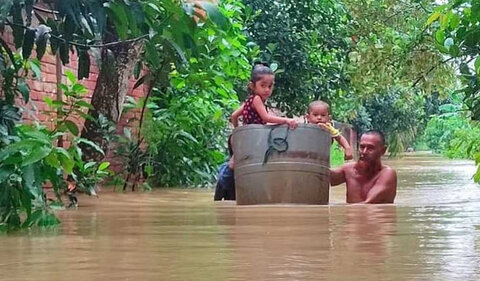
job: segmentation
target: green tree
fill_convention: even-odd
[[[426,123],[425,111],[423,106],[424,102],[424,98],[422,94],[417,92],[412,91],[408,92],[401,88],[392,89],[387,93],[381,93],[373,96],[364,103],[365,110],[363,114],[363,118],[358,118],[354,124],[361,132],[370,129],[374,129],[381,130],[386,136],[390,154],[394,155],[399,152],[404,150],[407,146],[412,145],[417,135],[417,129],[423,127],[421,123]],[[361,120],[366,118],[367,122]]]
[[[349,69],[352,85],[359,96],[366,97],[379,93],[388,93],[388,89],[402,87],[406,89],[414,87],[428,95],[434,92],[439,93],[444,96],[448,94],[454,83],[454,76],[453,69],[447,64],[442,64],[443,56],[433,45],[432,39],[425,27],[425,23],[433,7],[431,1],[409,1],[373,0],[366,1],[360,0],[344,0],[352,19],[352,40],[355,46],[349,56],[351,61]]]
[[[345,4],[352,18],[351,39],[354,45],[349,55],[350,62],[348,69],[351,80],[351,85],[358,99],[360,105],[352,117],[360,130],[364,128],[373,128],[382,130],[387,134],[390,141],[390,151],[395,153],[412,144],[413,140],[422,133],[428,117],[423,111],[432,94],[446,97],[456,87],[454,69],[448,64],[442,63],[444,59],[442,53],[433,46],[431,37],[425,25],[434,4],[429,1],[353,0],[344,0]]]
[[[300,1],[288,0],[274,1],[244,0],[243,2],[247,8],[246,18],[254,18],[246,26],[250,40],[256,42],[260,48],[261,52],[259,59],[269,63],[277,70],[274,93],[270,99],[274,105],[286,113],[300,115],[305,113],[308,103],[319,98],[333,103],[340,96],[349,96],[348,82],[345,70],[345,66],[349,49],[347,25],[349,21],[349,17],[341,3],[333,1]]]
[[[22,47],[22,53],[25,59],[29,57],[34,46],[37,48],[37,56],[41,58],[49,41],[53,53],[58,51],[64,64],[69,63],[69,50],[75,48],[79,57],[78,78],[88,77],[90,65],[89,53],[97,53],[100,72],[91,102],[93,107],[89,112],[94,120],[86,120],[82,136],[91,140],[98,144],[107,152],[109,143],[102,136],[102,132],[95,120],[100,114],[116,123],[120,116],[130,80],[137,62],[142,59],[154,74],[163,73],[151,76],[139,82],[144,82],[161,76],[165,78],[171,64],[185,62],[188,55],[197,52],[195,43],[191,35],[198,28],[203,26],[195,21],[196,8],[204,10],[208,16],[206,20],[211,20],[223,28],[226,21],[214,4],[201,1],[195,4],[180,2],[172,0],[164,1],[151,0],[147,1],[137,0],[133,1],[121,0],[92,1],[86,0],[58,1],[44,1],[51,11],[44,17],[35,4],[43,1],[13,0],[2,1],[0,8],[0,24],[12,27],[16,49]],[[88,147],[83,147],[86,151],[86,158],[94,158],[103,157]],[[40,25],[34,26],[32,19],[32,11],[36,11],[34,14]]]
[[[16,124],[21,120],[21,109],[17,106],[16,99],[23,98],[24,102],[28,102],[30,91],[25,81],[30,70],[34,70],[36,77],[40,76],[38,60],[25,60],[22,55],[13,53],[1,38],[0,40],[1,76],[0,117],[0,230],[11,230],[35,225],[48,226],[57,224],[58,220],[51,211],[50,206],[43,191],[43,185],[47,183],[52,185],[59,204],[62,204],[61,193],[65,188],[64,174],[70,175],[77,184],[79,189],[88,192],[94,192],[96,184],[102,180],[107,174],[108,163],[84,162],[81,158],[82,150],[78,147],[78,143],[86,143],[101,151],[101,149],[87,140],[77,137],[79,131],[72,119],[72,113],[90,107],[81,99],[86,90],[82,85],[78,84],[73,74],[68,73],[69,85],[60,85],[68,98],[67,102],[53,101],[46,98],[46,103],[53,109],[57,109],[61,114],[54,117],[55,125],[53,129],[38,125],[20,125]],[[56,137],[70,134],[73,143],[68,150],[54,145]]]
[[[437,6],[426,22],[431,28],[434,33],[435,47],[446,56],[449,58],[444,61],[449,61],[458,67],[459,74],[458,76],[463,86],[460,91],[463,95],[463,104],[469,111],[471,120],[480,121],[480,85],[479,81],[480,73],[480,27],[478,23],[480,22],[480,2],[475,0],[457,0],[455,1],[450,1],[446,4]],[[480,182],[480,144],[477,140],[477,135],[478,123],[472,123],[473,127],[469,136],[468,130],[463,132],[463,139],[474,139],[471,141],[462,141],[459,146],[465,146],[469,156],[474,152],[473,156],[478,167],[475,177],[476,182]]]
[[[226,128],[229,112],[236,103],[238,90],[242,91],[248,80],[251,68],[248,58],[256,56],[257,48],[247,43],[247,38],[243,33],[243,24],[242,16],[245,8],[240,1],[232,0],[226,0],[219,3],[219,10],[227,20],[227,27],[221,30],[216,29],[211,23],[206,23],[203,28],[194,33],[193,37],[197,44],[201,56],[191,57],[189,63],[171,72],[168,86],[155,88],[152,94],[154,99],[148,106],[150,110],[143,133],[153,162],[153,179],[158,185],[165,186],[192,185],[197,186],[210,184],[215,178],[218,165],[225,160]]]
[[[459,77],[465,87],[461,91],[464,95],[464,103],[471,112],[473,120],[480,120],[480,94],[479,96],[480,85],[478,78],[480,74],[480,53],[479,49],[480,43],[480,27],[477,25],[480,20],[480,3],[477,1],[452,1],[447,4],[438,6],[432,14],[426,23],[431,26],[435,34],[435,47],[450,59],[447,60],[454,62],[458,68],[460,73]]]

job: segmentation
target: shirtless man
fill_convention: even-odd
[[[360,157],[357,162],[345,164],[339,168],[331,170],[330,181],[332,187],[346,182],[347,192],[347,203],[393,203],[396,195],[397,179],[395,170],[381,163],[381,157],[386,151],[385,138],[381,132],[372,130],[365,133],[360,137],[359,150]]]

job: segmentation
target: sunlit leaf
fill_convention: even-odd
[[[110,165],[110,163],[108,162],[103,162],[99,165],[98,170],[103,171],[109,167]]]
[[[104,152],[98,145],[91,141],[83,138],[79,138],[77,141],[79,142],[77,143],[83,143],[88,145],[95,149],[95,150],[103,155],[104,155]]]
[[[60,168],[61,165],[60,162],[57,157],[56,153],[52,152],[45,158],[45,162],[49,165],[55,168]]]
[[[67,70],[66,72],[65,70],[65,75],[69,81],[72,85],[76,84],[77,80],[74,74],[69,70]]]
[[[52,146],[35,146],[30,152],[25,155],[22,161],[22,166],[26,166],[37,162],[49,155],[52,150]]]
[[[432,23],[438,19],[441,14],[442,13],[436,12],[435,12],[431,14],[426,23],[428,25],[432,24]]]
[[[477,74],[480,75],[480,56],[476,56],[478,57],[475,60],[475,64],[474,62],[475,69]]]
[[[39,59],[32,59],[28,61],[28,64],[31,70],[33,71],[35,78],[39,79],[41,78],[41,74],[40,61],[37,60]]]

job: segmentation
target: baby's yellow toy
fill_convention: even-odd
[[[332,124],[327,122],[328,123],[323,123],[324,127],[328,130],[331,135],[331,137],[337,137],[341,135],[340,131],[333,127]]]

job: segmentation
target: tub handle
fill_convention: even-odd
[[[268,137],[268,147],[266,151],[264,156],[264,160],[262,165],[264,165],[267,163],[268,159],[274,150],[280,153],[288,150],[289,145],[287,141],[288,136],[289,132],[289,128],[287,125],[284,138],[280,137],[276,137],[272,138],[272,134],[274,130],[275,130],[281,127],[280,126],[276,126],[271,128]]]

